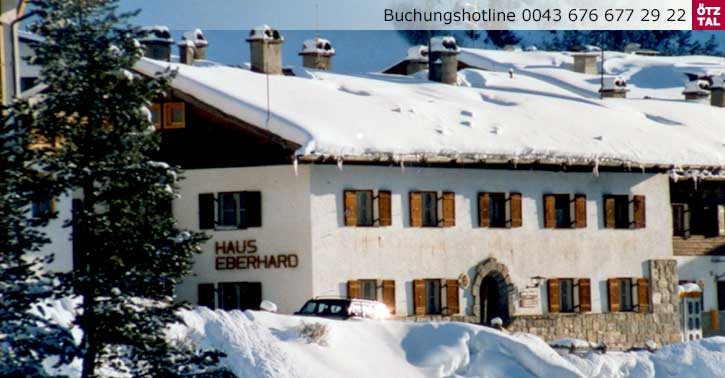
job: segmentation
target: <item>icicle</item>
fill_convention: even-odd
[[[405,168],[404,161],[401,159],[400,161],[401,173],[405,173]]]
[[[518,158],[514,158],[513,160],[512,158],[512,161],[514,169],[517,169],[518,162]]]
[[[340,157],[338,157],[337,162],[337,166],[340,171],[344,170],[343,169],[343,159]]]
[[[670,175],[671,179],[674,183],[677,183],[679,178],[679,177],[675,170],[674,169],[670,171]]]
[[[296,156],[293,161],[293,169],[296,177],[300,176],[299,175],[298,168],[298,159]]]
[[[595,160],[595,164],[592,172],[595,177],[599,177],[599,162],[598,158],[596,159]]]

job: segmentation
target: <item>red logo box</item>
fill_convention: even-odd
[[[692,30],[725,30],[725,0],[692,0]]]

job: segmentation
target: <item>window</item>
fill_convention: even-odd
[[[567,228],[571,227],[570,204],[569,195],[555,195],[555,220],[556,228]]]
[[[628,278],[618,278],[619,284],[619,297],[620,311],[633,311],[632,292],[632,280]]]
[[[426,314],[441,314],[441,300],[440,296],[441,290],[441,285],[440,280],[434,279],[425,279],[426,310]]]
[[[210,283],[198,284],[198,306],[205,306],[211,309],[215,309],[215,291],[214,284]]]
[[[345,226],[371,227],[376,225],[381,226],[392,226],[391,209],[391,192],[382,190],[378,191],[376,196],[374,190],[345,190],[343,194],[344,210],[343,216]],[[378,219],[375,219],[374,209],[377,202]]]
[[[629,200],[628,196],[612,196],[614,203],[614,228],[620,229],[624,229],[629,228],[630,223],[629,214]]]
[[[576,194],[572,202],[570,194],[544,194],[544,224],[545,228],[557,229],[576,228],[586,228],[586,196],[583,194]],[[572,214],[572,209],[575,212]]]
[[[717,284],[717,289],[718,309],[720,311],[725,311],[725,281],[718,281]]]
[[[679,203],[672,203],[673,227],[673,235],[676,236],[686,237],[689,233],[689,213],[687,204]]]
[[[490,227],[499,228],[506,227],[506,198],[504,193],[489,193],[489,215]]]
[[[262,285],[258,282],[233,282],[229,283],[221,283],[218,285],[219,289],[219,308],[227,311],[237,309],[241,310],[254,309],[258,309],[260,305],[262,296]]]
[[[53,201],[50,197],[43,198],[32,202],[32,217],[36,218],[49,216],[54,210]]]
[[[427,227],[435,227],[438,225],[437,206],[437,193],[433,192],[421,192],[422,210],[422,226]]]
[[[205,193],[199,194],[199,229],[214,229],[215,227],[228,228],[240,228],[261,227],[262,223],[261,218],[261,192],[257,191],[242,191],[238,192],[226,192],[217,194],[216,196],[212,193]]]
[[[185,104],[182,102],[176,102],[172,103],[164,103],[164,129],[174,129],[185,128]]]
[[[574,312],[574,279],[560,279],[559,281],[560,287],[559,285],[561,312]]]
[[[377,280],[359,280],[360,284],[360,299],[377,300]]]
[[[356,191],[356,226],[373,226],[373,195],[372,191]]]
[[[150,106],[149,110],[151,115],[151,121],[155,126],[156,129],[159,130],[162,128],[161,125],[161,108],[160,104],[156,103],[154,103]]]
[[[644,228],[646,222],[645,211],[645,196],[639,195],[634,195],[630,201],[630,195],[604,195],[604,222],[606,228],[617,229]],[[683,225],[686,222],[682,221]]]

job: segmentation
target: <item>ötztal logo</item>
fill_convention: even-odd
[[[725,23],[725,16],[723,13],[723,8],[725,8],[725,0],[693,0],[693,9],[692,30],[723,30],[723,26]]]

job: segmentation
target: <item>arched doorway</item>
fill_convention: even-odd
[[[505,325],[509,324],[514,310],[513,305],[514,287],[510,280],[506,266],[497,262],[496,258],[489,258],[478,264],[475,270],[476,274],[471,293],[473,297],[473,311],[474,315],[482,325],[490,325],[491,318],[500,317]]]

